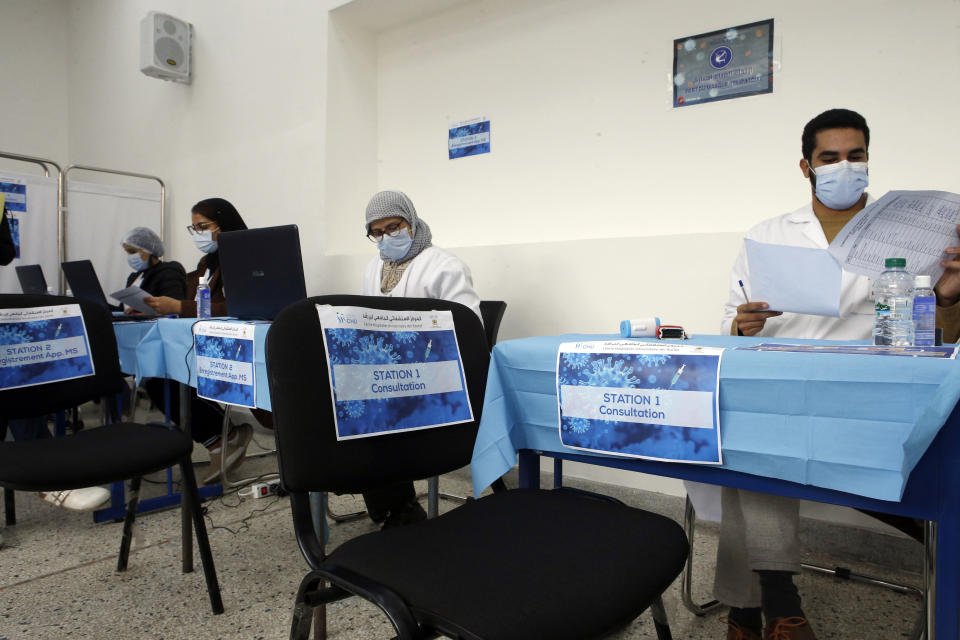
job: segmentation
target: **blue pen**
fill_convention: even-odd
[[[738,280],[739,285],[743,294],[745,300],[748,304],[750,301],[745,290],[744,285],[742,280]]]

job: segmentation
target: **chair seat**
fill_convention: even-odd
[[[193,443],[190,437],[179,431],[165,427],[130,423],[120,423],[85,430],[67,437],[0,443],[0,486],[23,491],[43,491],[73,489],[104,484],[162,470],[177,463],[192,451]]]
[[[406,602],[417,618],[442,632],[460,637],[492,639],[539,638],[582,640],[600,636],[628,624],[649,606],[682,570],[689,548],[682,527],[668,518],[577,492],[566,490],[519,489],[486,496],[432,520],[372,533],[345,542],[328,556],[320,569],[335,574],[340,566],[390,588]]]

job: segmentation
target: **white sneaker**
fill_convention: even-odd
[[[63,508],[74,511],[93,511],[111,499],[110,491],[98,486],[74,490],[43,492],[38,493],[44,500]]]

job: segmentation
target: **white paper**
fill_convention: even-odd
[[[943,249],[960,245],[956,227],[960,222],[960,195],[939,191],[891,191],[859,212],[840,232],[830,245],[829,250],[846,270],[878,279],[883,270],[886,258],[906,258],[906,270],[914,275],[929,274],[932,282],[937,283],[944,270],[938,263],[947,257]]]
[[[111,297],[137,311],[147,315],[156,315],[155,310],[145,303],[144,299],[152,295],[137,286],[131,286],[110,294]]]
[[[842,270],[836,258],[827,250],[765,243],[746,239],[745,244],[750,275],[751,302],[760,301],[768,303],[770,310],[836,317],[840,317],[840,296],[842,280]]]

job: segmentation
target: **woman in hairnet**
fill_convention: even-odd
[[[126,287],[137,286],[152,296],[167,296],[178,299],[184,298],[186,291],[186,271],[180,263],[173,261],[168,262],[161,260],[165,250],[159,236],[147,227],[135,227],[123,237],[122,246],[127,255],[127,261],[133,271],[128,277]],[[131,312],[130,307],[124,306],[124,311]]]
[[[474,290],[469,268],[455,256],[433,245],[430,227],[418,215],[411,200],[401,191],[381,191],[372,197],[366,208],[366,232],[369,239],[377,245],[379,255],[369,262],[364,273],[362,293],[368,296],[391,296],[442,299],[460,303],[470,308],[480,317],[480,298]],[[405,524],[426,518],[426,514],[417,501],[412,482],[399,482],[362,493],[371,518],[386,528]]]

